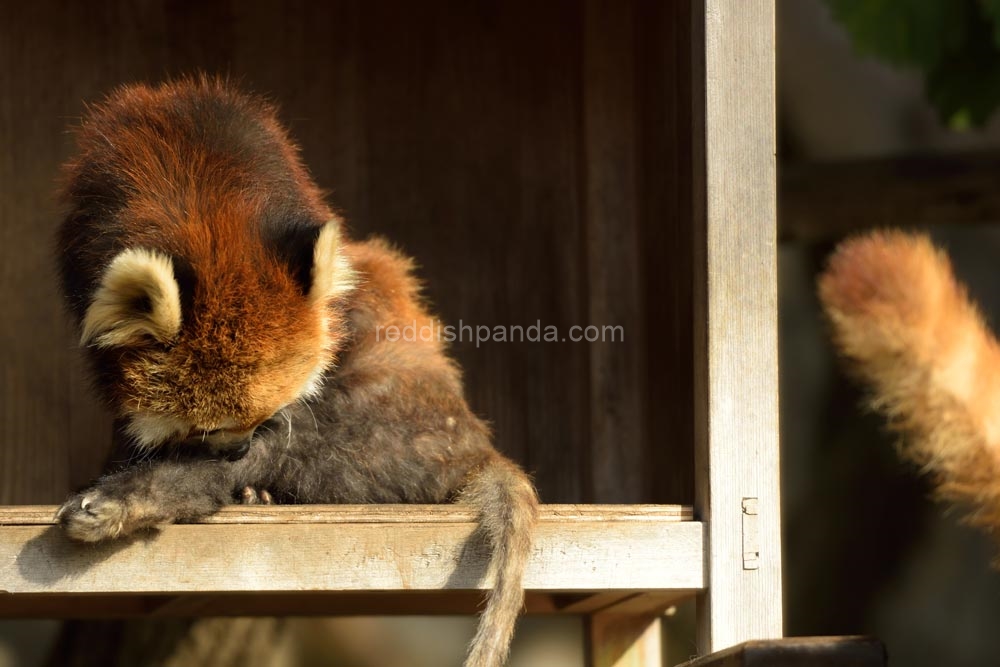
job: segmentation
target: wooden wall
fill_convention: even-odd
[[[495,428],[498,446],[533,471],[545,502],[692,501],[692,444],[690,19],[686,3],[551,0],[379,2],[114,0],[89,2],[0,2],[0,347],[0,504],[54,502],[98,473],[109,436],[108,420],[90,398],[55,287],[50,241],[59,217],[50,195],[56,170],[73,145],[67,132],[85,104],[119,83],[199,70],[229,74],[278,101],[316,178],[346,215],[356,235],[385,234],[419,259],[429,294],[446,322],[489,325],[556,325],[564,335],[572,325],[622,325],[625,343],[459,343],[453,350],[466,370],[470,402]]]

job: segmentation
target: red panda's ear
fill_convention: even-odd
[[[181,324],[181,307],[178,284],[175,278],[171,259],[157,252],[144,249],[127,249],[116,256],[106,270],[83,319],[80,345],[95,345],[99,347],[123,346],[140,342],[143,337],[150,336],[161,342],[169,342],[178,334]]]
[[[313,250],[313,262],[309,295],[310,300],[315,303],[326,303],[351,291],[355,285],[355,274],[343,250],[340,231],[341,222],[337,217],[324,224],[317,236]]]

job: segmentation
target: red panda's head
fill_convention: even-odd
[[[86,116],[78,132],[80,152],[67,166],[65,195],[69,211],[60,231],[60,261],[66,300],[80,323],[81,342],[91,359],[97,387],[140,447],[192,439],[219,448],[245,440],[255,427],[288,404],[315,392],[343,341],[342,300],[353,286],[353,273],[342,251],[341,221],[327,208],[269,105],[209,78],[182,80],[157,87],[133,86],[118,90]]]

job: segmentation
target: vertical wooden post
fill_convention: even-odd
[[[609,612],[595,614],[587,618],[588,659],[587,663],[588,667],[661,667],[663,663],[663,653],[660,615],[650,614],[645,615]]]
[[[693,15],[694,180],[695,268],[695,420],[696,514],[707,523],[707,560],[708,590],[699,600],[699,650],[704,654],[751,639],[779,637],[782,632],[778,456],[774,28],[774,0],[696,0]]]

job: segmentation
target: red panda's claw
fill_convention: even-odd
[[[265,489],[258,491],[253,487],[249,486],[245,486],[240,494],[240,503],[244,505],[253,505],[260,504],[269,505],[274,504],[272,495]]]
[[[118,537],[122,534],[126,515],[126,508],[124,502],[95,490],[91,490],[76,495],[65,502],[55,517],[69,537],[77,541],[86,542],[95,542]]]

